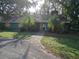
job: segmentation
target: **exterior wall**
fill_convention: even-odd
[[[19,31],[19,23],[10,23],[10,30],[13,31]]]
[[[16,23],[6,23],[8,24],[4,23],[0,23],[1,24],[0,29],[0,30],[9,31],[18,31],[19,29],[18,25],[20,24]]]

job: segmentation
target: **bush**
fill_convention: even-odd
[[[48,23],[48,26],[49,30],[54,31],[52,32],[56,32],[58,30],[59,24],[58,16],[56,15],[52,15],[54,16],[50,16]]]
[[[49,31],[53,31],[54,29],[54,23],[53,25],[52,20],[49,20],[48,23],[48,27]]]
[[[33,31],[35,26],[35,22],[33,17],[32,16],[28,16],[28,17],[23,18],[21,22],[19,23],[22,25],[21,30],[24,31]]]

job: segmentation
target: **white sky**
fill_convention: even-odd
[[[34,13],[37,11],[39,11],[42,5],[44,4],[44,0],[28,0],[32,3],[33,1],[38,4],[35,6],[37,7],[33,7],[33,5],[30,9],[29,7],[29,12]]]

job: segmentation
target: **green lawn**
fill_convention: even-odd
[[[13,38],[17,33],[18,32],[0,32],[0,38]]]
[[[74,36],[60,35],[53,35],[51,36],[45,36],[41,41],[42,43],[49,51],[58,56],[60,56],[64,59],[79,59],[79,37],[78,36]]]
[[[0,32],[0,38],[11,38],[20,39],[24,39],[32,35],[30,34],[32,33],[22,32]]]

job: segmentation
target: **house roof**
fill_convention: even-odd
[[[20,17],[13,16],[11,20],[8,22],[13,23],[20,23],[20,21],[24,18],[20,16]],[[47,23],[49,21],[47,20],[43,20],[42,17],[38,16],[39,17],[35,17],[35,22],[40,23]],[[5,22],[4,20],[3,23]]]
[[[47,23],[49,21],[47,20],[43,20],[42,17],[35,17],[35,22],[40,23]],[[22,20],[23,17],[17,17],[19,18],[14,18],[9,22],[16,23],[17,21],[17,23],[21,22],[19,21]]]
[[[35,16],[35,22],[48,22],[48,20],[44,20],[40,14],[39,14]]]

